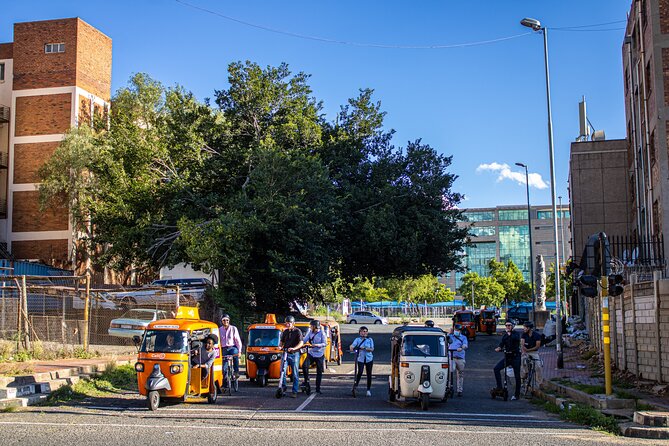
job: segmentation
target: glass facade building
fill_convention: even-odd
[[[526,281],[530,281],[531,271],[530,262],[536,262],[536,255],[542,254],[547,270],[555,261],[555,246],[551,206],[532,206],[530,215],[531,219],[528,227],[528,214],[526,206],[499,206],[495,208],[466,209],[463,213],[467,220],[459,225],[469,229],[470,243],[463,252],[463,264],[465,271],[443,276],[442,281],[453,290],[460,288],[462,276],[467,272],[475,272],[482,276],[488,276],[488,262],[492,259],[503,262],[510,260],[520,269]],[[569,205],[565,204],[558,211],[558,229],[560,262],[562,253],[562,233],[566,237],[565,252],[567,258],[571,257],[570,236],[570,219]],[[532,233],[532,246],[530,259],[530,229]]]

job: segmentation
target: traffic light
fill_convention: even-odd
[[[620,274],[610,274],[608,277],[608,296],[618,296],[624,292],[624,277]]]
[[[598,296],[598,279],[593,275],[582,275],[577,278],[577,282],[580,288],[581,294],[587,297],[592,298]]]

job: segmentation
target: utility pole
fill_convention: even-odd
[[[599,235],[601,274],[602,317],[603,345],[604,355],[605,395],[612,395],[612,382],[611,359],[610,342],[611,344],[610,333],[609,306],[608,270],[607,257],[606,253],[608,246],[606,235],[602,231]]]
[[[472,282],[471,287],[472,291],[471,292],[472,308],[473,311],[474,307],[474,285]]]

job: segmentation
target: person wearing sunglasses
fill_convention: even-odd
[[[221,326],[219,327],[220,341],[221,356],[225,356],[234,355],[233,360],[233,366],[235,378],[239,378],[239,354],[242,348],[242,341],[237,327],[230,324],[230,316],[224,313],[221,317]],[[224,375],[227,371],[227,361],[224,361]]]
[[[513,369],[515,382],[515,394],[510,400],[518,400],[520,396],[521,380],[520,372],[521,360],[521,351],[520,353],[521,339],[520,334],[513,331],[514,325],[512,322],[508,321],[505,324],[505,332],[499,345],[495,350],[497,352],[504,352],[504,358],[498,362],[494,368],[494,373],[498,390],[502,388],[501,371],[510,365]]]

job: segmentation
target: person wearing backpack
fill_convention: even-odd
[[[456,372],[456,389],[458,397],[462,397],[463,389],[465,363],[466,365],[465,356],[465,351],[468,347],[468,342],[467,337],[461,334],[461,325],[456,323],[453,327],[453,332],[448,335],[449,351],[452,351],[452,357],[455,364]]]
[[[325,333],[319,320],[312,320],[309,328],[304,338],[304,345],[308,347],[307,355],[303,364],[303,375],[304,381],[308,386],[309,380],[309,369],[312,363],[316,363],[316,393],[321,395],[321,384],[324,368],[324,353],[327,342]]]

